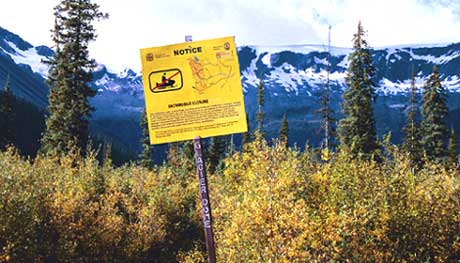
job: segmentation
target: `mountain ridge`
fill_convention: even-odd
[[[242,84],[245,97],[245,106],[251,121],[250,126],[255,127],[255,116],[257,101],[257,85],[261,78],[266,89],[266,123],[267,137],[276,137],[283,112],[288,113],[289,121],[295,124],[289,133],[296,139],[290,140],[301,145],[307,140],[317,145],[320,141],[319,128],[319,116],[314,114],[319,107],[318,102],[326,83],[328,53],[323,45],[299,45],[257,46],[238,46],[238,53]],[[438,65],[442,82],[451,93],[448,102],[451,112],[457,112],[460,108],[460,79],[457,74],[460,68],[460,43],[448,44],[421,44],[410,46],[398,46],[371,48],[371,53],[376,71],[374,81],[377,85],[377,92],[381,98],[377,102],[374,108],[377,119],[377,128],[380,135],[389,131],[396,134],[395,142],[399,142],[402,136],[400,129],[404,122],[405,115],[404,111],[410,86],[410,73],[413,64],[416,71],[416,84],[420,92],[423,84],[430,74],[434,65]],[[139,130],[117,132],[115,127],[123,123],[134,128],[144,107],[142,80],[140,73],[129,68],[117,73],[112,72],[104,65],[98,64],[93,73],[94,79],[90,86],[98,92],[91,102],[96,109],[92,116],[92,122],[97,129],[105,129],[128,144],[138,143]],[[12,76],[12,83],[15,88],[15,94],[28,100],[43,108],[47,105],[48,88],[45,82],[47,71],[42,61],[50,58],[54,52],[47,46],[33,46],[19,36],[0,27],[0,86],[9,72]],[[339,118],[341,95],[345,88],[345,77],[351,48],[331,47],[330,68],[331,105]]]

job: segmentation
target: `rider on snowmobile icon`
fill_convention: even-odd
[[[156,85],[157,88],[162,89],[166,88],[167,87],[173,87],[174,83],[175,85],[175,80],[169,79],[166,77],[166,73],[163,73],[162,78],[162,82],[160,83],[157,82]]]

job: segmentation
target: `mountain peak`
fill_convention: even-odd
[[[46,46],[43,45],[35,47],[35,49],[38,55],[43,56],[49,58],[51,58],[55,53],[52,49]]]
[[[0,48],[1,48],[6,51],[6,52],[11,53],[15,52],[13,47],[12,47],[10,43],[12,43],[19,49],[23,51],[25,51],[33,47],[32,45],[17,35],[7,30],[2,27],[0,27]]]
[[[136,72],[131,69],[127,68],[125,69],[117,75],[119,76],[117,77],[124,78],[131,78],[136,77],[139,75]]]

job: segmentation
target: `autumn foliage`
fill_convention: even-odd
[[[225,160],[225,167],[209,177],[218,262],[458,262],[460,258],[460,173],[456,168],[428,162],[418,170],[413,169],[409,158],[393,146],[389,146],[382,161],[357,161],[345,150],[335,153],[325,152],[315,154],[307,149],[304,153],[277,143],[271,146],[258,138],[241,153],[236,153]],[[133,164],[117,168],[99,164],[90,153],[84,160],[76,160],[71,156],[59,159],[39,157],[34,161],[24,160],[11,150],[0,154],[0,262],[205,262],[206,254],[204,249],[195,171],[178,163],[149,170]]]
[[[132,165],[115,169],[107,166],[100,167],[94,157],[90,155],[85,160],[77,161],[72,157],[56,159],[38,157],[33,163],[22,159],[12,151],[0,154],[0,262],[174,262],[178,251],[192,249],[201,236],[199,217],[195,213],[196,187],[192,182],[194,173],[177,174],[168,167],[164,167],[155,171]]]

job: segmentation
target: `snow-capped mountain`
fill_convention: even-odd
[[[250,86],[256,86],[260,77],[271,87],[276,87],[281,92],[298,95],[302,93],[311,93],[315,90],[324,88],[327,71],[327,58],[328,54],[325,47],[304,45],[306,46],[265,47],[251,46],[239,48],[243,84],[246,89]],[[460,65],[460,44],[446,44],[444,45],[432,45],[428,47],[421,46],[397,47],[374,49],[372,55],[377,74],[374,80],[378,87],[377,91],[382,95],[407,93],[410,87],[410,75],[412,64],[415,70],[417,85],[422,86],[427,77],[431,72],[434,65],[438,65],[444,85],[452,92],[460,92],[460,80],[457,76],[456,70]],[[332,47],[331,52],[331,65],[330,82],[339,92],[345,89],[345,72],[348,65],[348,56],[352,50],[350,49]]]
[[[40,107],[45,107],[47,104],[47,96],[49,89],[45,82],[43,77],[46,71],[46,66],[40,60],[52,54],[52,50],[43,46],[35,47],[18,36],[0,27],[0,86],[3,88],[6,78],[9,74],[14,93],[18,96],[22,97],[32,102]]]
[[[265,128],[270,136],[277,136],[282,116],[285,111],[289,120],[291,137],[302,147],[306,140],[315,145],[321,137],[319,133],[319,117],[316,113],[319,107],[319,100],[326,84],[327,75],[328,55],[324,46],[303,45],[278,47],[250,46],[238,48],[243,87],[245,91],[246,108],[254,126],[257,99],[256,88],[261,78],[267,91],[265,110],[267,114]],[[410,86],[411,71],[413,66],[416,76],[416,84],[420,92],[426,80],[431,73],[434,65],[438,66],[442,83],[449,91],[448,103],[451,112],[449,122],[457,131],[460,127],[455,120],[459,118],[460,104],[460,43],[455,44],[401,46],[373,49],[371,53],[376,70],[376,74],[373,80],[377,85],[377,92],[379,96],[374,107],[377,124],[377,130],[380,135],[391,131],[395,142],[400,142],[402,137],[401,128],[404,124],[406,108]],[[340,119],[340,108],[341,96],[346,87],[345,82],[346,70],[349,63],[348,59],[351,49],[333,47],[331,51],[330,63],[331,67],[329,78],[330,78],[332,106],[336,113],[336,117]]]
[[[288,116],[292,140],[302,146],[307,139],[312,143],[318,142],[319,117],[314,113],[319,107],[319,99],[324,89],[327,75],[328,53],[325,46],[305,45],[292,46],[245,46],[238,48],[241,76],[245,97],[246,107],[252,128],[254,126],[258,82],[262,79],[266,92],[266,102],[265,106],[266,118],[264,126],[269,136],[276,136],[279,128],[281,117],[285,111]],[[375,81],[379,96],[375,108],[378,132],[383,133],[391,130],[396,138],[400,138],[400,130],[405,118],[404,112],[407,101],[407,93],[410,87],[410,77],[412,65],[416,73],[417,86],[421,87],[432,71],[433,65],[438,65],[443,85],[450,91],[449,104],[450,110],[455,113],[460,111],[460,43],[454,44],[400,46],[372,49],[372,56],[376,72]],[[93,122],[95,126],[127,142],[133,142],[139,134],[137,124],[140,113],[144,106],[142,82],[140,73],[130,69],[117,73],[111,72],[103,65],[99,64],[94,72],[94,80],[91,85],[98,93],[91,101],[96,110],[93,114]],[[48,90],[46,86],[47,66],[43,62],[51,57],[54,51],[44,46],[35,47],[18,36],[0,27],[0,88],[8,72],[11,76],[14,92],[18,95],[42,107],[46,106]],[[330,56],[331,70],[329,75],[332,92],[332,106],[339,116],[341,95],[345,87],[345,78],[348,59],[351,49],[332,47]]]

